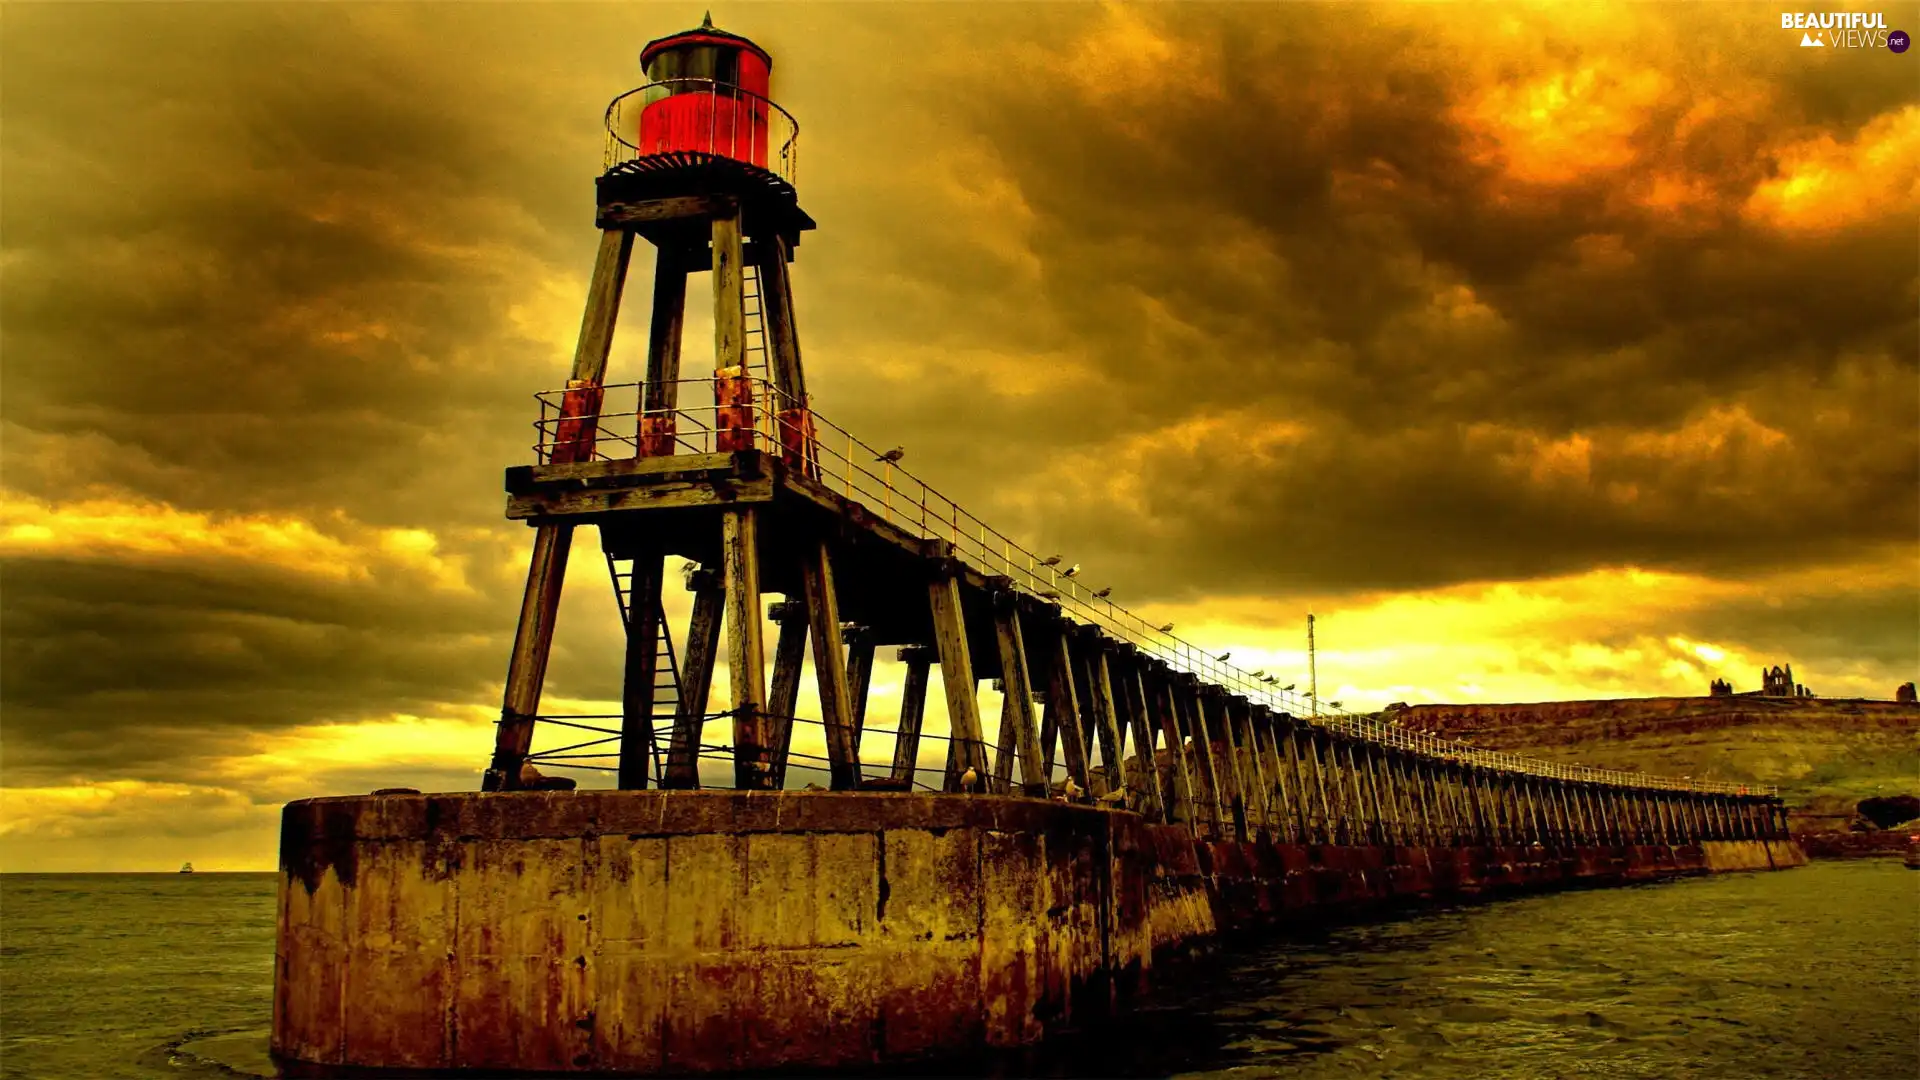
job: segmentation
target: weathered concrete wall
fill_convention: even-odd
[[[1195,843],[1182,828],[1150,825],[1134,814],[1030,800],[922,795],[646,791],[471,794],[320,799],[290,804],[284,818],[273,1049],[287,1060],[329,1066],[685,1073],[803,1065],[833,1067],[1029,1043],[1089,1015],[1106,1015],[1146,988],[1155,962],[1241,927],[1419,899],[1788,864],[1787,843],[1723,842],[1701,848],[1351,848],[1255,843]]]

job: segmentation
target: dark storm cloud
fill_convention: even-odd
[[[1916,395],[1915,209],[1910,193],[1835,191],[1829,210],[1846,224],[1823,232],[1782,230],[1749,214],[1749,200],[1782,170],[1773,157],[1820,131],[1845,144],[1888,118],[1907,125],[1876,170],[1912,170],[1912,81],[1880,57],[1840,57],[1821,74],[1772,82],[1766,101],[1740,100],[1775,63],[1770,35],[1742,33],[1749,55],[1713,55],[1699,71],[1673,55],[1638,58],[1589,107],[1625,113],[1619,158],[1533,182],[1488,153],[1474,117],[1494,81],[1396,26],[1367,26],[1351,10],[1183,7],[1129,12],[1169,59],[1089,90],[1075,34],[1112,49],[1097,16],[1047,42],[1060,63],[979,64],[929,91],[963,104],[956,125],[987,146],[1012,198],[982,218],[1032,217],[1021,235],[1038,267],[1028,318],[974,323],[982,338],[1007,341],[1054,320],[1081,346],[1086,366],[1058,395],[1004,398],[966,420],[982,447],[960,455],[989,466],[1072,453],[1077,473],[1132,468],[1138,498],[1116,509],[1088,482],[1042,498],[1046,534],[1149,594],[1328,585],[1411,587],[1630,564],[1729,574],[1914,536],[1913,498],[1920,485],[1920,395]],[[1594,458],[1579,480],[1540,482],[1525,465],[1540,444],[1589,437]],[[1128,438],[1224,414],[1239,428],[1161,444],[1129,466],[1108,455]],[[1566,49],[1506,75],[1516,94],[1588,60]],[[917,415],[945,451],[940,413],[965,380],[935,377]],[[939,281],[948,265],[922,257],[921,234],[900,228],[899,262]],[[1694,205],[1677,210],[1645,195],[1661,182],[1690,184]],[[1303,423],[1308,434],[1276,448],[1261,445],[1260,428]],[[1695,109],[1718,80],[1726,102],[1702,121]],[[1650,35],[1700,20],[1648,18]],[[1003,470],[966,486],[988,499]]]

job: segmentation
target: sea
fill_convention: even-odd
[[[986,1067],[1003,1075],[1343,1078],[1805,1078],[1809,1080],[1913,1080],[1920,1075],[1920,875],[1893,859],[1819,863],[1782,873],[1741,873],[1647,885],[1558,893],[1410,913],[1362,925],[1325,927],[1240,941],[1217,957],[1185,965],[1121,1025],[1051,1043],[1043,1052]],[[25,1078],[276,1077],[267,1049],[273,972],[275,874],[0,875],[0,1076]]]

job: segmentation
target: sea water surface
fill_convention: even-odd
[[[1515,1078],[1640,1077],[1907,1080],[1920,1076],[1920,875],[1889,859],[1505,900],[1242,944],[1229,956],[1189,967],[1119,1028],[1061,1042],[1003,1071],[1065,1076]],[[0,875],[0,1076],[30,1078],[274,1076],[266,1051],[271,999],[275,874]]]

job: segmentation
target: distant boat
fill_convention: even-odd
[[[194,872],[191,862],[183,863],[183,864],[178,872],[181,874],[189,874]]]

